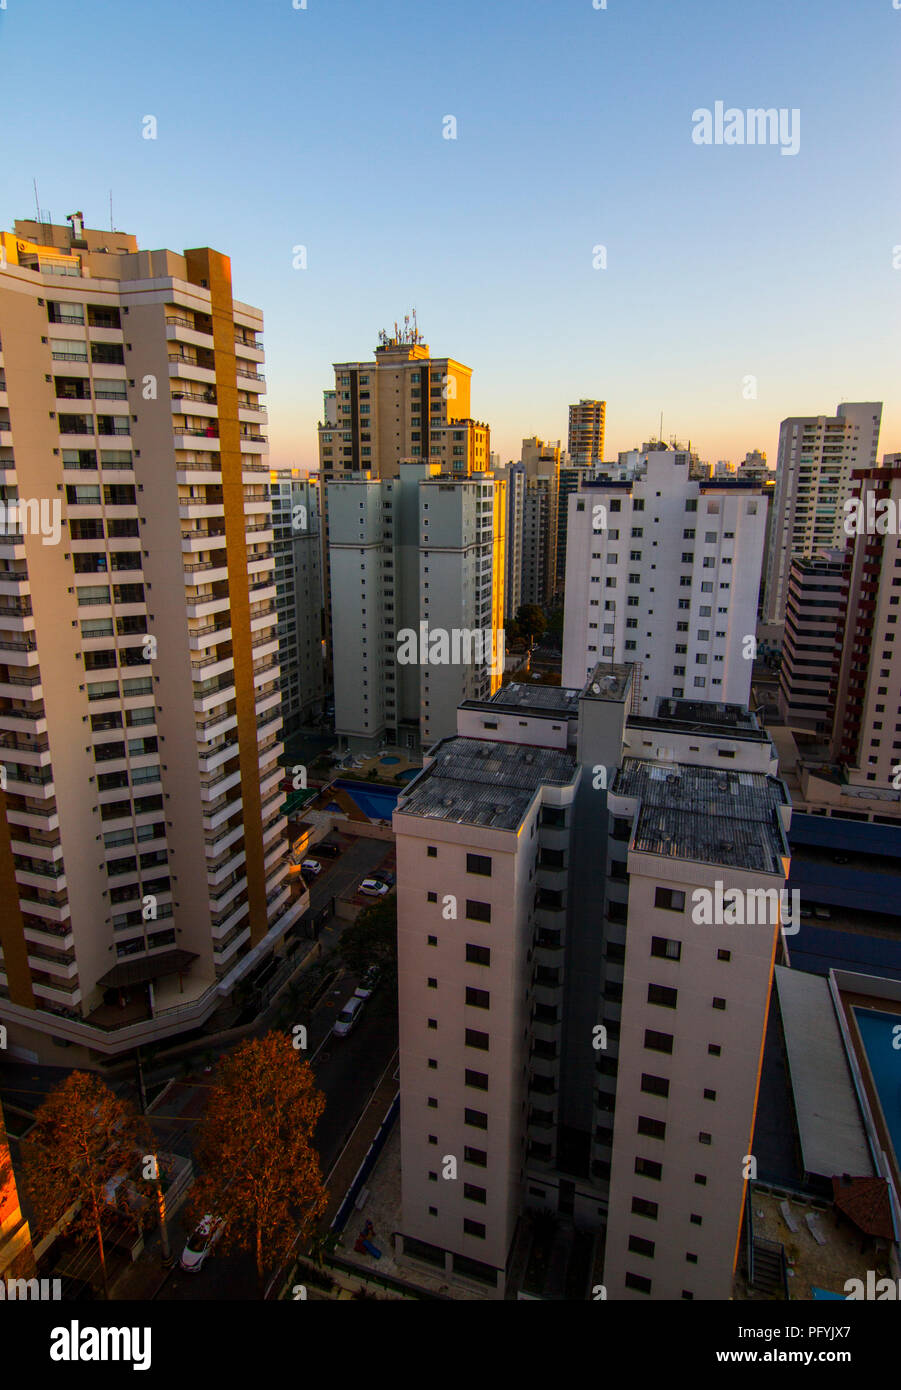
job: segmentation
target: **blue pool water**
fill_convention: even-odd
[[[396,790],[374,786],[343,779],[338,779],[333,786],[340,788],[356,802],[365,815],[374,820],[386,819],[390,821],[400,793]]]
[[[395,765],[400,762],[400,758],[395,756],[383,756],[380,760],[381,765]]]
[[[421,768],[416,767],[408,769],[397,775],[397,780],[404,783],[412,781],[421,772]]]
[[[901,1015],[855,1007],[854,1012],[882,1110],[895,1152],[896,1157],[901,1162],[901,1051],[894,1048],[893,1028],[901,1024]]]

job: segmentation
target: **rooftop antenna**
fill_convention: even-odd
[[[661,409],[660,416],[660,429],[658,438],[662,443],[663,439],[662,425],[663,419],[663,413]]]
[[[33,182],[35,198],[36,218],[36,222],[40,225],[41,218],[40,213],[40,209],[36,179],[34,179]]]

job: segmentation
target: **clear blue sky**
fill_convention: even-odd
[[[608,458],[655,433],[661,409],[665,433],[690,438],[705,459],[738,458],[755,446],[774,459],[779,420],[788,414],[833,412],[841,399],[882,399],[886,404],[880,450],[901,450],[901,269],[892,269],[892,248],[900,244],[901,12],[884,0],[609,0],[606,11],[579,0],[308,0],[304,11],[287,0],[10,0],[0,14],[0,71],[4,101],[2,226],[34,212],[32,178],[55,221],[80,208],[89,226],[107,226],[110,188],[117,228],[134,233],[143,247],[211,245],[232,255],[235,295],[264,309],[273,464],[317,462],[315,429],[333,361],[370,357],[379,333],[414,307],[433,354],[454,356],[473,367],[473,414],[492,425],[492,445],[508,458],[526,434],[565,438],[567,403],[584,395],[608,400]],[[692,112],[721,100],[734,107],[800,108],[802,141],[796,158],[771,147],[701,147],[692,143]],[[142,117],[157,117],[158,140],[141,139]],[[307,246],[308,270],[292,269],[292,247]],[[607,270],[592,269],[594,245],[607,247]],[[446,114],[458,122],[457,141],[441,138]],[[742,399],[742,381],[757,377],[757,400]]]

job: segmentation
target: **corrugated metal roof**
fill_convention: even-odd
[[[452,737],[438,744],[432,751],[433,760],[416,781],[410,792],[399,800],[395,813],[461,823],[474,824],[507,830],[517,830],[541,785],[570,785],[578,775],[579,767],[573,755],[537,747],[458,737]]]
[[[854,1176],[872,1176],[874,1171],[850,1072],[827,981],[823,977],[777,965],[775,975],[804,1169],[809,1173],[829,1177],[846,1172]]]
[[[792,819],[789,841],[836,849],[896,857],[901,858],[901,820],[897,827],[849,820],[838,817],[819,816],[795,812]]]

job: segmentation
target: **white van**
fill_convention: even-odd
[[[355,1025],[362,1010],[365,1000],[355,995],[349,999],[338,1015],[332,1031],[335,1036],[346,1036]]]

